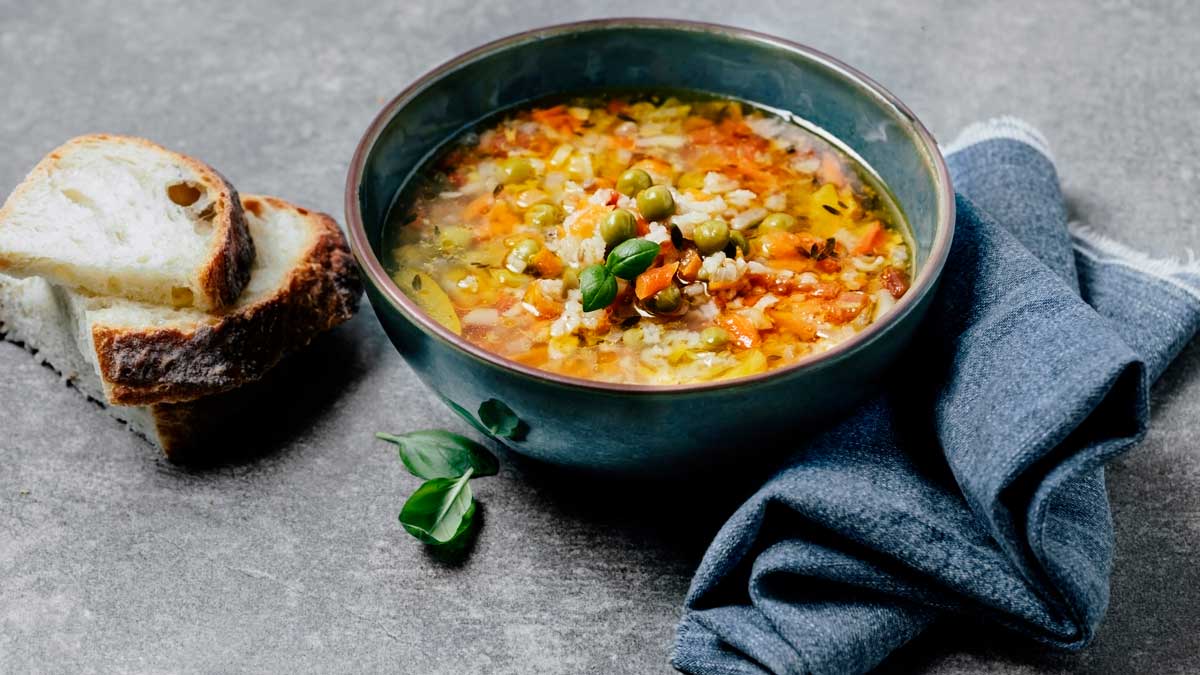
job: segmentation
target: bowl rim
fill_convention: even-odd
[[[416,327],[475,360],[528,378],[576,389],[625,394],[680,394],[740,387],[826,367],[880,337],[912,311],[935,288],[945,264],[955,228],[955,208],[954,193],[946,162],[934,137],[912,111],[891,92],[859,70],[823,52],[797,42],[748,29],[707,22],[660,18],[623,17],[586,20],[556,24],[523,31],[482,44],[438,65],[412,82],[382,107],[361,137],[350,163],[344,195],[344,207],[352,253],[371,285]],[[739,40],[757,42],[800,55],[839,74],[869,92],[909,125],[927,152],[935,174],[939,219],[928,259],[910,287],[885,318],[822,353],[807,357],[787,366],[741,377],[683,384],[645,384],[600,381],[560,374],[523,364],[478,347],[441,325],[398,288],[368,242],[358,197],[367,158],[384,129],[400,109],[439,78],[488,55],[513,45],[571,33],[608,30],[619,28],[671,29],[719,34]]]

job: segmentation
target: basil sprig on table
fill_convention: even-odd
[[[660,245],[645,239],[631,238],[618,245],[609,253],[605,265],[594,265],[584,269],[579,275],[583,311],[592,311],[606,307],[613,302],[617,293],[617,278],[632,280],[651,266],[661,250]]]
[[[407,499],[398,518],[405,530],[422,542],[437,546],[449,546],[464,542],[473,525],[476,508],[470,484],[472,478],[490,476],[498,473],[499,465],[497,458],[483,446],[462,436],[443,430],[426,430],[400,435],[377,432],[376,437],[396,445],[403,464],[413,475],[427,480]]]

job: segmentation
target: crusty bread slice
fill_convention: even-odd
[[[0,333],[10,341],[25,345],[38,359],[56,370],[88,397],[106,405],[108,411],[175,458],[193,453],[209,439],[222,436],[216,426],[260,402],[254,384],[287,354],[307,345],[316,335],[350,318],[357,308],[362,286],[342,235],[333,219],[270,197],[248,196],[243,198],[251,233],[261,251],[251,281],[238,305],[220,316],[194,310],[165,308],[126,300],[86,297],[37,277],[17,278],[0,274]]]
[[[236,191],[219,173],[203,163],[143,139],[102,134],[77,137],[48,154],[8,198],[0,212],[0,272],[15,276],[42,276],[60,285],[93,295],[122,297],[167,306],[213,310],[234,304],[248,280],[255,254]]]
[[[195,463],[217,463],[261,453],[273,431],[287,427],[296,413],[296,406],[306,404],[296,397],[297,387],[311,373],[287,373],[288,368],[274,369],[266,378],[231,391],[188,402],[155,404],[143,406],[119,406],[106,404],[103,385],[93,363],[79,350],[75,335],[76,323],[68,306],[70,299],[64,291],[37,277],[21,279],[0,275],[0,333],[10,341],[25,346],[38,362],[51,368],[86,397],[96,402],[110,414],[156,446],[172,461]]]
[[[287,354],[307,345],[316,335],[350,318],[356,310],[362,288],[351,255],[335,220],[324,214],[312,212],[272,197],[246,196],[243,200],[249,227],[259,252],[249,284],[236,305],[217,315],[186,308],[176,309],[108,297],[90,297],[55,286],[53,290],[61,319],[69,324],[69,334],[97,376],[102,400],[115,405],[140,405],[193,400],[235,388],[259,378]],[[13,320],[22,300],[0,295],[0,325]],[[40,298],[34,307],[44,307],[43,292],[33,280],[24,280],[20,293],[34,293]],[[44,341],[44,328],[36,326],[30,332],[37,342]],[[14,278],[0,285],[15,287]]]
[[[242,201],[258,254],[249,283],[237,303],[220,314],[72,294],[70,307],[79,324],[86,350],[90,346],[108,401],[121,406],[192,400],[234,388],[260,377],[288,353],[306,345],[316,335],[352,317],[362,291],[356,267],[337,222],[325,214],[312,212],[272,197],[246,196]]]

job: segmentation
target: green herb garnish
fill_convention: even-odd
[[[582,297],[582,307],[584,311],[592,311],[604,308],[613,302],[617,293],[617,284],[616,277],[605,267],[601,265],[594,265],[584,269],[579,276],[580,289]]]
[[[498,399],[488,399],[481,404],[478,410],[479,420],[488,430],[494,436],[516,440],[520,440],[524,436],[525,429],[524,425],[511,408]]]
[[[497,458],[481,445],[462,436],[443,430],[426,430],[400,435],[377,433],[377,437],[396,445],[405,467],[416,477],[428,479],[406,501],[399,515],[399,521],[405,530],[424,543],[440,547],[452,547],[464,543],[471,531],[476,509],[469,481],[473,478],[495,475],[500,467]],[[508,410],[514,421],[496,422],[499,429],[518,428],[521,422]]]
[[[474,516],[475,506],[469,482],[474,470],[468,469],[463,475],[456,478],[439,478],[427,481],[414,492],[405,503],[399,517],[404,529],[422,542],[433,545],[446,545],[452,543],[469,530]]]
[[[659,255],[661,248],[659,244],[640,238],[633,238],[625,241],[615,247],[607,257],[606,268],[617,277],[628,280],[633,280],[652,265],[655,259]]]
[[[499,468],[497,459],[483,446],[465,437],[442,430],[425,430],[402,435],[376,433],[376,437],[398,445],[399,457],[411,474],[423,479],[456,478],[470,470],[478,477],[495,475]]]
[[[626,240],[618,245],[609,253],[605,265],[594,265],[584,269],[579,277],[583,311],[592,311],[604,308],[613,302],[617,294],[617,278],[632,280],[651,266],[662,249],[659,244],[638,237]]]

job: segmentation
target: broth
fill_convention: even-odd
[[[585,379],[638,384],[679,384],[743,376],[785,366],[833,347],[878,320],[905,294],[913,274],[912,245],[902,213],[873,174],[831,143],[801,125],[744,102],[696,95],[660,96],[615,94],[549,101],[511,110],[483,122],[446,144],[403,188],[388,220],[386,265],[399,287],[444,326],[485,350],[530,366]]]

